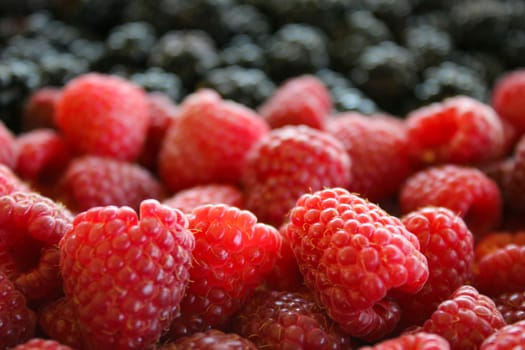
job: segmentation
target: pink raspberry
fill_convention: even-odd
[[[516,69],[500,77],[493,87],[491,103],[498,114],[517,128],[521,133],[525,132],[525,69]]]
[[[233,333],[225,333],[219,330],[212,329],[207,331],[195,333],[191,335],[182,337],[173,342],[165,344],[158,348],[158,350],[217,350],[221,349],[228,350],[257,350],[257,347],[249,340],[240,336],[240,335]]]
[[[94,73],[89,73],[80,76],[67,83],[57,103],[55,122],[73,148],[79,152],[130,161],[136,159],[142,150],[150,120],[147,97],[144,91],[129,81],[118,77]]]
[[[224,204],[241,208],[243,205],[243,194],[239,188],[229,184],[209,184],[205,185],[201,185],[182,190],[178,192],[171,197],[164,200],[163,203],[171,207],[179,209],[186,213],[190,213],[195,208],[201,205],[210,204]]]
[[[0,164],[0,196],[8,194],[14,192],[28,192],[31,190],[26,183],[21,179],[19,177],[12,169],[3,164]]]
[[[439,335],[431,333],[419,331],[414,333],[400,335],[400,336],[383,341],[372,346],[368,346],[360,347],[359,350],[425,350],[450,350],[451,348],[447,340]]]
[[[41,338],[32,338],[26,342],[15,347],[11,350],[72,350],[74,349],[66,345],[60,343],[54,340],[45,339]]]
[[[520,321],[515,323],[509,324],[497,330],[483,341],[478,350],[516,350],[522,348],[525,343],[525,321]]]

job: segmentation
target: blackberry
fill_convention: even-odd
[[[224,8],[221,11],[221,15],[224,26],[228,32],[226,38],[229,41],[235,35],[245,34],[253,38],[257,38],[268,35],[270,32],[270,24],[266,16],[259,11],[256,7],[249,5],[237,5],[232,7]],[[225,42],[224,38],[221,42]]]
[[[108,59],[115,62],[139,66],[144,66],[151,50],[156,41],[156,36],[154,27],[150,24],[145,22],[130,22],[114,27],[110,32],[105,42]]]
[[[179,76],[183,83],[188,92],[194,90],[195,83],[203,77],[205,73],[216,66],[219,62],[219,57],[213,41],[209,35],[202,31],[198,30],[179,30],[177,31],[170,31],[162,36],[153,47],[149,57],[149,62],[150,66],[157,66],[168,72],[172,72]]]
[[[448,59],[449,60],[461,66],[467,67],[475,71],[485,83],[488,86],[492,86],[496,79],[500,77],[506,70],[505,65],[500,58],[488,52],[469,50],[471,51],[461,51],[457,50],[452,52]]]
[[[262,70],[250,68],[245,68],[237,66],[231,66],[223,68],[217,68],[210,71],[205,76],[200,85],[202,87],[207,87],[216,90],[223,98],[232,100],[250,107],[255,108],[261,104],[270,97],[276,88],[274,84]]]
[[[158,67],[154,67],[146,70],[146,71],[133,74],[128,78],[149,92],[161,92],[169,97],[173,101],[180,101],[183,95],[182,83],[178,76],[175,74],[167,72]]]
[[[60,20],[54,19],[50,13],[46,11],[40,11],[27,17],[27,26],[24,35],[30,37],[44,38],[52,45],[59,50],[65,50],[73,40],[81,36],[79,29],[73,26],[68,25]]]
[[[444,60],[447,55],[451,52],[453,45],[452,41],[448,33],[429,25],[420,25],[406,28],[404,35],[404,44],[414,55],[418,61],[420,69],[437,65]]]
[[[2,0],[0,3],[0,17],[5,16],[22,16],[30,13],[36,11],[50,7],[51,0]]]
[[[71,42],[69,46],[67,51],[76,56],[86,61],[89,65],[89,69],[93,71],[97,71],[102,70],[103,60],[105,56],[105,45],[101,42],[84,38],[77,38]]]
[[[488,94],[488,89],[484,82],[477,73],[469,68],[450,62],[445,62],[436,67],[432,67],[425,70],[422,81],[416,85],[414,93],[419,105],[425,105],[434,102],[442,101],[443,99],[457,95],[466,95],[482,101],[486,101]]]
[[[509,69],[517,69],[524,66],[523,65],[525,54],[525,30],[510,30],[507,34],[502,40],[503,40],[501,53],[506,63],[509,67]]]
[[[421,13],[413,14],[407,18],[406,23],[407,27],[427,26],[431,26],[442,32],[445,32],[449,34],[451,24],[450,15],[447,10],[434,10],[432,11],[426,11]],[[421,1],[425,2],[428,0],[423,0]]]
[[[290,23],[280,28],[273,36],[269,38],[265,46],[265,50],[268,68],[271,77],[279,81],[283,80],[290,77],[313,72],[317,70],[328,66],[329,62],[329,57],[327,48],[326,37],[321,31],[310,25]]]
[[[60,87],[65,85],[70,80],[75,77],[88,72],[89,70],[89,64],[86,60],[77,57],[69,53],[51,53],[43,55],[43,56],[38,65],[41,72],[42,81],[42,85],[56,86]]]
[[[249,36],[241,34],[234,36],[231,40],[223,49],[220,53],[221,64],[228,66],[235,65],[251,68],[264,68],[266,61],[263,49],[252,40]]]
[[[11,38],[2,52],[2,57],[12,59],[30,60],[35,62],[39,61],[43,54],[58,53],[57,49],[46,39],[41,37],[29,38],[19,34]]]
[[[399,35],[404,27],[406,18],[412,13],[412,3],[408,0],[364,0],[366,8],[373,13],[376,17],[385,22],[394,34]]]

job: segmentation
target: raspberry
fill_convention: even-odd
[[[470,230],[474,233],[477,238],[498,225],[501,219],[502,211],[502,201],[500,191],[496,183],[477,168],[465,166],[447,164],[427,168],[411,175],[401,187],[399,200],[402,212],[407,213],[423,206],[441,206],[452,210],[462,217]]]
[[[53,340],[38,338],[32,338],[26,342],[15,347],[11,350],[73,350],[73,348]]]
[[[332,109],[332,103],[330,93],[328,89],[320,79],[311,75],[305,75],[292,78],[284,82],[262,106],[258,110],[259,114],[265,119],[272,129],[281,127],[287,125],[298,125],[302,124],[317,129],[322,129],[325,121]]]
[[[523,290],[518,292],[504,293],[492,298],[496,305],[498,309],[501,313],[507,324],[511,324],[520,321],[525,321],[525,290]]]
[[[450,350],[450,345],[446,339],[439,335],[420,331],[412,334],[406,334],[378,343],[373,346],[368,346],[360,347],[359,350],[394,350],[398,349],[409,350]]]
[[[499,249],[504,247],[509,244],[515,244],[521,246],[521,245],[525,246],[525,231],[512,232],[500,231],[495,231],[497,232],[492,232],[486,235],[481,239],[476,242],[475,249],[475,255],[477,260],[481,259],[487,255]]]
[[[160,151],[159,160],[159,174],[168,188],[173,191],[177,191],[197,185],[211,183],[236,183],[240,180],[241,170],[244,164],[247,153],[258,140],[268,132],[268,125],[250,109],[232,101],[222,100],[216,92],[208,89],[203,89],[192,94],[183,101],[179,117],[176,124],[168,129]]]
[[[514,350],[521,349],[525,343],[525,321],[521,321],[511,324],[509,324],[497,330],[493,334],[486,338],[480,346],[478,350]]]
[[[2,164],[12,169],[15,167],[16,163],[15,138],[11,131],[6,127],[4,123],[0,120],[0,165]]]
[[[42,307],[38,313],[38,323],[43,332],[52,339],[76,349],[83,349],[83,343],[81,331],[75,312],[73,304],[69,299],[62,297]]]
[[[35,313],[27,307],[25,298],[20,291],[19,292],[0,268],[0,348],[5,349],[12,347],[31,338],[35,334],[36,318]]]
[[[264,280],[274,266],[281,243],[281,237],[277,229],[261,223],[257,223],[257,219],[251,212],[222,204],[210,204],[195,208],[189,217],[189,226],[195,237],[195,249],[193,253],[193,263],[190,273],[190,282],[184,298],[181,303],[181,316],[172,323],[170,334],[172,339],[213,328],[224,330],[233,316]]]
[[[158,341],[161,335],[176,315],[188,280],[194,239],[188,228],[188,220],[182,212],[162,205],[150,198],[140,204],[140,219],[135,211],[128,207],[105,206],[94,208],[76,215],[73,225],[60,242],[61,257],[60,268],[63,276],[65,294],[72,301],[88,349],[147,349]]]
[[[89,73],[80,76],[68,82],[64,88],[56,106],[56,114],[55,123],[75,150],[80,152],[130,161],[136,159],[141,152],[149,123],[148,100],[144,91],[129,81],[118,77],[95,73]]]
[[[525,132],[525,69],[517,69],[504,75],[494,84],[492,92],[491,103],[493,107],[500,116],[501,118],[506,120],[516,127],[521,132]]]
[[[407,148],[408,142],[406,129],[400,120],[393,117],[379,116],[367,116],[354,112],[347,112],[327,120],[325,129],[343,143],[352,161],[351,175],[352,181],[349,189],[363,197],[375,202],[385,199],[396,193],[404,181],[412,172]]]
[[[302,125],[300,126],[290,126],[274,129],[260,140],[249,153],[243,173],[243,185],[245,189],[245,207],[255,213],[260,220],[278,227],[284,222],[287,214],[300,196],[306,192],[316,191],[326,187],[332,187],[336,186],[345,187],[351,183],[351,161],[341,142],[328,133]]]
[[[70,163],[61,180],[61,185],[67,206],[76,211],[83,211],[96,206],[114,205],[119,206],[129,206],[137,211],[142,200],[153,198],[160,200],[163,196],[163,188],[159,181],[146,169],[137,164],[109,158],[86,155],[73,159]]]
[[[502,169],[502,177],[499,183],[502,190],[503,198],[505,206],[509,215],[513,214],[519,216],[525,214],[525,200],[521,194],[525,189],[525,135],[522,135],[518,141],[515,147],[513,156],[507,160],[508,165]]]
[[[157,350],[213,350],[217,349],[240,350],[257,350],[257,347],[249,340],[234,333],[225,333],[216,329],[212,329],[204,332],[198,332],[191,335],[180,338],[174,342],[162,346]]]
[[[448,163],[463,164],[480,163],[500,156],[503,151],[504,135],[502,122],[491,107],[470,97],[464,96],[457,96],[446,99],[442,102],[425,106],[413,111],[407,115],[406,122],[411,157],[414,163],[419,166]]]
[[[14,173],[10,168],[3,164],[0,164],[0,196],[19,191],[22,192],[29,192],[30,190],[27,184],[20,179],[17,174]]]
[[[474,283],[477,289],[490,296],[496,296],[503,293],[520,292],[524,290],[525,280],[525,245],[519,246],[515,244],[509,244],[505,246],[485,255],[476,261],[476,266],[474,278]]]
[[[249,339],[260,349],[302,349],[306,350],[337,349],[345,349],[350,338],[337,329],[336,325],[328,317],[320,306],[316,304],[313,296],[307,293],[296,293],[284,291],[259,291],[243,307],[236,317],[235,327],[239,334]]]
[[[71,154],[67,144],[61,135],[56,131],[52,129],[35,129],[19,135],[15,142],[18,152],[16,168],[16,173],[22,178],[32,182],[51,183],[63,172],[71,158]]]
[[[437,334],[447,339],[450,344],[451,349],[463,350],[464,349],[477,349],[484,340],[498,329],[506,325],[503,317],[492,300],[485,295],[481,294],[472,286],[465,285],[460,287],[446,300],[442,302],[427,321],[423,325],[423,331]]]
[[[55,124],[56,106],[61,94],[61,89],[54,87],[43,87],[33,92],[28,98],[24,105],[22,116],[22,129],[26,131],[41,128],[53,128]]]
[[[450,210],[442,207],[425,207],[405,215],[401,220],[406,228],[418,237],[421,252],[427,258],[429,270],[429,277],[422,290],[414,295],[402,295],[396,299],[403,310],[400,329],[413,325],[419,325],[428,318],[441,302],[445,300],[458,288],[471,280],[473,274],[474,258],[474,240],[473,236],[462,219]]]
[[[235,186],[227,184],[209,184],[205,185],[201,185],[182,190],[178,192],[170,198],[165,199],[163,203],[171,207],[179,209],[186,213],[190,213],[195,208],[201,205],[210,204],[225,204],[241,208],[243,205],[243,193]]]
[[[419,249],[419,243],[416,237],[406,229],[399,219],[389,214],[376,205],[342,188],[330,188],[301,196],[292,210],[284,231],[290,241],[306,285],[314,291],[330,316],[350,335],[370,341],[377,340],[391,331],[399,319],[399,306],[385,299],[389,291],[396,290],[408,293],[416,293],[422,288],[428,277],[428,267],[426,259]]]
[[[29,300],[47,300],[55,298],[61,291],[61,281],[58,266],[59,255],[56,246],[70,226],[73,218],[70,212],[62,206],[45,197],[33,192],[15,192],[0,197],[0,224],[2,236],[0,240],[0,268],[6,272],[17,288],[21,290]]]

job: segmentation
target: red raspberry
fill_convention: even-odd
[[[56,124],[70,144],[79,152],[103,156],[130,161],[136,159],[142,150],[149,122],[148,100],[144,91],[129,81],[118,77],[94,73],[88,73],[71,80],[64,88],[56,107]]]
[[[501,118],[505,119],[517,128],[521,133],[525,132],[525,69],[517,69],[502,76],[494,85],[492,95],[491,103],[494,108]]]
[[[212,329],[204,332],[198,332],[191,335],[180,338],[174,342],[162,346],[157,350],[218,350],[222,349],[227,350],[257,350],[257,347],[249,340],[234,333],[225,333],[216,329]]]
[[[56,106],[61,94],[61,89],[54,87],[43,87],[33,92],[25,103],[22,115],[22,129],[26,131],[41,128],[52,128],[55,126]]]
[[[222,204],[211,204],[195,208],[189,217],[190,222],[189,226],[195,237],[195,249],[193,253],[193,263],[190,273],[190,282],[181,305],[181,316],[172,323],[170,334],[172,339],[213,328],[224,330],[233,316],[264,280],[274,266],[281,243],[281,237],[277,229],[261,223],[257,223],[257,219],[251,212]]]
[[[524,290],[525,282],[525,245],[519,246],[515,244],[510,244],[489,253],[477,260],[474,279],[475,286],[482,292],[490,296],[496,296],[503,293],[520,292]]]
[[[0,196],[19,191],[20,192],[29,192],[30,190],[27,184],[20,179],[10,168],[3,164],[0,164]]]
[[[241,208],[243,205],[243,194],[239,188],[229,184],[207,184],[193,187],[180,191],[171,197],[164,200],[163,203],[171,207],[179,209],[186,213],[190,213],[195,208],[201,205],[210,204],[225,204]]]
[[[2,227],[0,242],[0,268],[6,272],[17,288],[21,290],[29,300],[47,300],[52,299],[61,294],[61,280],[58,267],[59,256],[56,245],[71,226],[73,218],[70,212],[61,205],[34,192],[15,192],[0,197],[0,227]]]
[[[456,289],[470,281],[473,275],[474,257],[474,240],[473,236],[462,219],[450,210],[442,207],[425,207],[406,215],[401,219],[406,228],[418,237],[421,252],[427,258],[429,270],[429,277],[422,290],[414,295],[400,295],[396,300],[402,308],[402,317],[399,329],[403,329],[408,326],[419,325],[428,318],[441,302],[447,299]]]
[[[328,89],[320,79],[311,75],[305,75],[291,78],[283,83],[274,93],[258,110],[260,114],[268,123],[272,129],[281,127],[287,125],[298,125],[302,124],[317,129],[322,129],[325,121],[332,109],[332,103],[330,93]]]
[[[52,339],[76,349],[82,349],[84,342],[82,338],[81,330],[75,312],[73,304],[69,299],[63,297],[41,308],[38,313],[38,321],[40,327],[45,334]]]
[[[373,346],[360,347],[358,350],[450,350],[450,346],[447,340],[441,336],[436,334],[418,331],[412,334],[404,334],[394,338],[386,340]]]
[[[487,255],[510,244],[522,245],[525,246],[525,231],[512,232],[498,231],[496,232],[492,232],[486,235],[482,238],[476,242],[475,249],[475,255],[477,260],[480,260]]]
[[[478,350],[515,350],[522,349],[525,342],[525,321],[521,321],[511,324],[509,324],[497,330],[493,334],[486,338],[480,346]]]
[[[15,141],[18,155],[17,157],[16,172],[22,178],[35,183],[51,183],[55,181],[65,169],[72,156],[68,146],[62,136],[56,131],[52,129],[35,129],[19,135]]]
[[[350,335],[371,341],[376,340],[389,333],[398,321],[399,311],[397,305],[385,300],[388,292],[395,289],[409,293],[416,293],[422,288],[428,277],[428,267],[426,259],[419,249],[419,243],[416,237],[406,229],[399,219],[387,213],[378,206],[342,188],[330,188],[301,196],[290,215],[290,220],[284,231],[290,241],[307,286],[314,291],[330,316]]]
[[[53,340],[38,338],[32,338],[26,342],[15,347],[11,350],[73,350],[73,348]]]
[[[4,123],[0,120],[0,165],[4,165],[12,169],[15,167],[16,163],[15,138],[11,131],[6,127]]]
[[[348,348],[349,337],[339,330],[335,324],[328,317],[321,307],[316,303],[313,296],[308,293],[296,293],[284,291],[270,291],[266,290],[257,292],[243,307],[236,317],[235,328],[241,336],[248,338],[260,349],[275,349],[332,350]]]
[[[27,307],[25,298],[21,292],[17,290],[13,284],[0,268],[0,349],[7,349],[27,340],[35,335],[36,319],[34,312]]]
[[[525,290],[523,290],[518,292],[504,293],[492,298],[494,301],[498,309],[501,313],[507,324],[511,324],[520,321],[525,321]]]
[[[144,200],[140,206],[140,220],[132,208],[111,206],[93,208],[76,216],[73,225],[60,242],[61,258],[60,267],[64,280],[64,291],[73,303],[84,338],[87,349],[148,349],[159,340],[160,336],[176,315],[188,281],[194,238],[189,230],[186,216],[180,211],[164,206],[153,200]]]
[[[502,122],[491,107],[470,97],[464,96],[455,96],[447,99],[440,103],[435,103],[418,109],[408,114],[406,121],[411,158],[416,165],[421,166],[446,163],[467,164],[478,163],[498,157],[503,151],[504,136]]]
[[[506,164],[503,165],[501,177],[498,182],[502,191],[505,207],[509,215],[523,216],[525,213],[525,200],[521,194],[525,191],[525,134],[518,141],[515,147],[513,156],[509,159],[505,160]]]
[[[447,339],[450,344],[451,349],[464,350],[477,349],[484,340],[498,329],[506,325],[503,317],[492,300],[483,294],[479,294],[477,290],[471,286],[465,285],[460,287],[446,300],[442,302],[427,321],[423,325],[423,331],[437,334]]]
[[[214,183],[235,183],[239,181],[247,153],[258,140],[268,132],[268,126],[255,112],[246,107],[231,101],[223,100],[215,91],[204,89],[194,93],[183,101],[179,117],[174,125],[168,129],[159,156],[159,174],[168,188],[175,191],[201,184]]]
[[[405,126],[398,118],[382,116],[373,117],[352,112],[348,112],[328,119],[325,129],[343,143],[352,161],[351,176],[352,180],[349,189],[363,197],[375,202],[385,199],[396,193],[404,181],[411,173],[410,160],[408,154],[408,140]]]
[[[402,186],[399,199],[402,212],[407,213],[424,206],[441,206],[452,210],[462,217],[469,228],[478,238],[489,230],[497,226],[501,220],[502,208],[501,194],[497,184],[477,168],[447,164],[424,169],[410,176]]]
[[[304,126],[287,126],[282,128],[275,129],[261,139],[249,153],[243,173],[243,183],[245,190],[245,206],[257,215],[260,220],[278,227],[285,221],[286,216],[297,200],[303,193],[320,190],[325,187],[347,187],[351,180],[351,161],[341,142],[328,133]]]
[[[161,183],[146,169],[135,163],[131,163],[114,159],[87,155],[72,159],[61,180],[61,186],[63,190],[64,200],[71,209],[77,211],[83,211],[96,206],[114,205],[119,206],[129,206],[137,210],[142,200],[149,199],[156,199],[160,200],[163,196],[163,189]]]

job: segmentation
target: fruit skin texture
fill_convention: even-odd
[[[143,147],[150,119],[147,96],[143,90],[129,81],[119,77],[97,73],[87,73],[68,82],[63,89],[61,96],[57,102],[55,122],[73,148],[79,152],[131,161],[138,157]]]
[[[264,104],[258,108],[258,112],[267,122],[272,129],[278,128],[287,125],[305,125],[317,129],[322,129],[325,121],[329,114],[332,108],[332,103],[330,93],[328,89],[320,79],[311,75],[302,75],[290,79],[284,82]]]
[[[502,314],[507,324],[510,324],[521,321],[525,321],[525,292],[524,290],[517,292],[504,293],[494,297],[492,297],[498,309]]]
[[[200,185],[185,189],[178,192],[171,197],[164,200],[163,204],[179,209],[186,213],[190,213],[195,208],[201,205],[210,204],[225,204],[242,208],[243,206],[243,194],[239,188],[229,184],[207,184],[205,185]]]
[[[371,346],[360,347],[358,350],[449,350],[451,348],[447,340],[441,336],[436,334],[419,331],[412,334],[407,334],[401,335],[395,338],[389,339]]]
[[[429,270],[429,278],[421,290],[414,295],[400,295],[396,300],[400,305],[403,311],[399,329],[414,325],[420,325],[428,318],[441,302],[445,300],[458,288],[472,279],[474,263],[474,238],[462,219],[449,209],[441,207],[425,207],[403,216],[401,220],[405,227],[419,239],[421,253],[427,258]]]
[[[488,105],[467,96],[456,96],[444,100],[440,103],[435,103],[413,111],[407,115],[405,120],[408,134],[409,146],[412,160],[416,166],[422,166],[447,163],[462,164],[475,164],[500,156],[503,151],[504,137],[503,124],[493,109]]]
[[[268,132],[268,126],[254,111],[235,102],[224,100],[214,91],[207,89],[202,89],[187,97],[181,105],[180,113],[176,123],[167,130],[159,155],[159,174],[168,189],[174,192],[197,185],[211,183],[238,183],[247,153],[258,140]]]
[[[225,333],[219,330],[213,329],[207,331],[194,333],[194,334],[180,338],[174,342],[162,346],[157,350],[214,350],[218,349],[239,350],[257,350],[257,347],[249,340],[234,333]]]
[[[405,214],[424,206],[440,206],[445,207],[455,212],[463,218],[469,228],[477,239],[499,224],[501,220],[502,210],[502,200],[500,191],[496,183],[477,168],[450,164],[428,167],[415,173],[409,177],[401,187],[399,199],[401,210]]]
[[[105,206],[93,208],[76,216],[72,227],[60,242],[61,259],[60,267],[64,280],[64,292],[72,302],[77,315],[87,349],[148,349],[158,341],[163,332],[177,313],[188,281],[194,238],[188,228],[188,220],[182,212],[162,205],[153,199],[143,201],[140,206],[140,219],[135,211],[128,207]]]
[[[315,301],[313,295],[307,293],[296,293],[284,291],[273,291],[267,290],[257,292],[243,307],[236,317],[235,330],[241,335],[249,339],[260,349],[278,349],[329,350],[345,349],[349,341],[349,337],[339,330]]]
[[[83,342],[81,332],[72,302],[67,297],[62,297],[44,306],[38,310],[38,323],[41,329],[48,337],[73,348],[79,350],[83,349],[84,340]]]
[[[255,145],[248,155],[243,172],[242,184],[245,190],[245,206],[255,214],[262,221],[278,227],[284,222],[289,211],[301,195],[305,193],[336,186],[345,187],[351,183],[351,169],[352,163],[341,142],[328,133],[301,125],[299,126],[287,126],[272,130]]]
[[[0,164],[0,195],[5,195],[14,192],[28,192],[31,190],[26,183],[21,179],[19,177],[13,170],[4,164]]]
[[[499,329],[483,341],[478,350],[500,350],[521,349],[525,342],[525,321],[520,321],[515,323],[509,324]]]
[[[488,297],[478,292],[474,287],[467,285],[463,285],[457,289],[449,298],[441,303],[438,308],[423,325],[422,330],[426,332],[434,333],[440,335],[448,340],[452,349],[462,350],[473,349],[477,349],[484,340],[498,329],[506,325],[502,315],[497,309],[493,301]]]
[[[501,117],[509,122],[522,132],[525,132],[525,69],[518,69],[508,73],[500,78],[493,87],[491,102],[492,106]]]
[[[233,316],[261,284],[274,266],[281,244],[281,237],[276,228],[257,222],[257,218],[251,212],[222,204],[211,204],[196,207],[189,216],[189,227],[195,238],[195,248],[193,252],[193,262],[190,272],[190,282],[181,305],[181,315],[172,323],[169,337],[172,339],[213,328],[221,330],[225,330]]]
[[[416,293],[421,289],[427,280],[429,272],[426,258],[419,250],[419,243],[416,237],[408,231],[398,218],[388,214],[378,206],[342,188],[329,188],[301,196],[290,213],[290,220],[284,231],[290,242],[306,284],[315,293],[317,298],[327,310],[329,316],[351,335],[371,341],[370,336],[377,340],[388,333],[397,323],[399,315],[398,307],[386,299],[388,292],[394,289],[408,293]]]
[[[12,348],[12,350],[72,350],[74,349],[66,345],[60,343],[54,340],[38,338],[33,338],[22,344],[17,345],[16,347]]]

